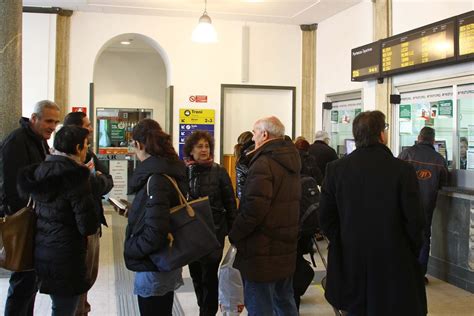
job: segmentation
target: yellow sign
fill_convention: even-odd
[[[181,124],[215,124],[215,110],[211,109],[180,109],[179,122]]]

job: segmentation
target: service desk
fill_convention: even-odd
[[[457,187],[445,187],[439,192],[438,197],[437,206],[433,217],[432,228],[431,251],[428,269],[428,273],[435,277],[473,293],[474,293],[474,190]]]

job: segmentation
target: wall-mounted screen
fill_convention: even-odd
[[[380,42],[376,42],[356,48],[351,50],[351,81],[361,81],[366,80],[372,78],[376,78],[380,77]]]
[[[446,20],[441,21],[391,37],[381,41],[382,67],[382,75],[385,76],[414,70],[444,63],[448,63],[456,60],[455,51],[455,18],[451,18]]]
[[[474,59],[474,11],[469,12],[469,13],[459,16],[457,20],[458,33],[459,39],[458,44],[459,42],[458,53],[458,60]]]
[[[345,151],[346,155],[348,155],[352,153],[356,148],[355,140],[353,139],[345,139]]]

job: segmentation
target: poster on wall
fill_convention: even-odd
[[[401,104],[400,107],[399,114],[399,118],[402,120],[411,120],[411,104]]]
[[[127,194],[128,160],[111,160],[109,166],[110,174],[113,178],[114,182],[114,186],[109,195],[114,198],[119,199],[127,199]]]
[[[180,109],[179,114],[179,155],[180,159],[184,158],[183,150],[185,141],[188,136],[197,130],[205,131],[209,133],[214,137],[215,115],[215,110],[211,109]]]

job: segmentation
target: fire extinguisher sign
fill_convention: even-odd
[[[87,107],[72,107],[72,112],[82,112],[86,114],[87,116]]]

